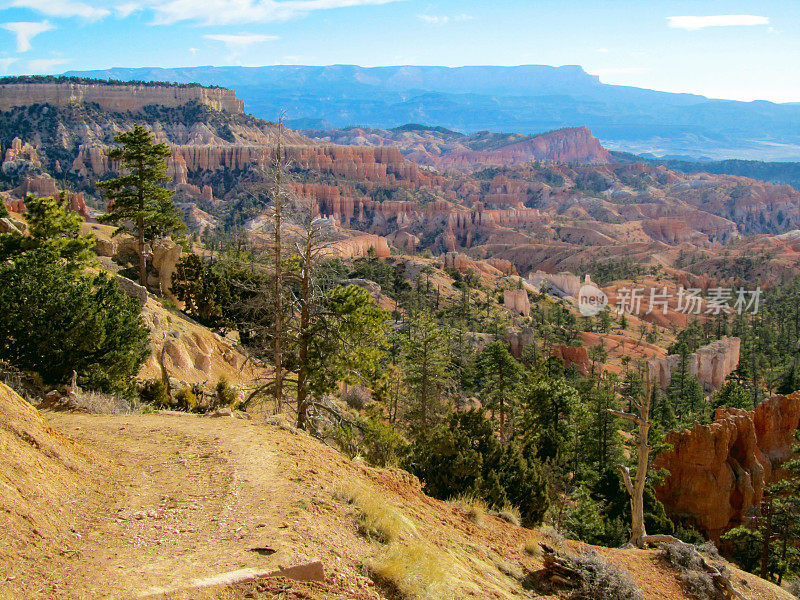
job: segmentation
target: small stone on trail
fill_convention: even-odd
[[[312,562],[285,568],[269,573],[267,577],[283,577],[297,581],[314,581],[325,582],[324,566],[320,560]]]

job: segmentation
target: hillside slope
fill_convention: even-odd
[[[541,569],[541,558],[527,554],[522,548],[539,535],[485,514],[476,523],[463,508],[427,497],[414,477],[400,470],[369,468],[348,459],[310,437],[288,428],[226,418],[220,419],[172,414],[109,416],[49,412],[47,422],[77,439],[97,458],[91,472],[97,479],[74,492],[76,511],[69,528],[61,532],[40,532],[41,540],[17,554],[2,556],[4,579],[0,584],[0,597],[29,599],[130,598],[273,598],[282,591],[285,598],[396,598],[395,592],[368,577],[369,567],[400,560],[422,572],[421,584],[436,598],[531,598],[522,583],[527,573]],[[685,597],[677,581],[653,551],[599,550],[607,559],[628,571],[648,600],[677,600]],[[397,541],[388,547],[359,534],[359,514],[366,502],[397,526]],[[262,577],[264,573],[318,559],[325,565],[325,582],[306,584]],[[790,600],[786,593],[752,576],[736,571],[735,584],[747,600]],[[37,418],[35,412],[5,391],[0,405]],[[250,581],[234,585],[221,584],[221,574],[248,574]],[[13,540],[26,535],[27,525],[12,524],[3,532]],[[31,498],[28,503],[30,510],[57,512],[58,508]],[[8,465],[3,463],[0,473],[9,478]]]
[[[3,452],[0,467],[0,598],[19,598],[24,596],[7,594],[13,589],[17,589],[17,579],[27,578],[31,584],[45,575],[46,569],[38,563],[23,558],[30,553],[41,554],[52,550],[51,541],[69,538],[71,523],[82,507],[77,500],[83,487],[92,484],[90,473],[94,459],[84,448],[50,427],[33,407],[4,384],[0,382],[0,448]],[[26,565],[24,572],[20,572],[22,563]]]

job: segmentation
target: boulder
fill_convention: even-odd
[[[169,238],[161,238],[153,242],[152,247],[151,263],[157,271],[157,283],[159,290],[163,296],[175,301],[177,301],[171,291],[172,277],[182,253],[182,248]]]
[[[117,243],[115,239],[108,239],[96,238],[95,242],[94,251],[98,256],[107,257],[114,257],[117,253]]]

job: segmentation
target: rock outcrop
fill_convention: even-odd
[[[182,247],[169,238],[161,238],[152,242],[152,249],[151,260],[153,267],[157,270],[157,275],[152,282],[147,282],[151,285],[158,288],[162,295],[174,301],[178,300],[174,296],[171,290],[172,282],[172,277],[176,270],[178,261],[180,260],[182,253]]]
[[[592,283],[591,277],[587,274],[583,280],[578,276],[568,272],[563,272],[554,274],[546,273],[541,271],[529,274],[528,283],[537,290],[554,292],[560,296],[569,296],[577,298],[580,288],[584,285]]]
[[[525,289],[516,289],[512,290],[504,290],[504,304],[507,309],[515,313],[520,314],[526,317],[530,317],[530,304],[528,294]]]
[[[706,391],[711,391],[720,388],[727,378],[738,366],[740,355],[741,340],[736,337],[725,337],[700,348],[688,356],[688,365],[690,374],[698,379]],[[648,367],[650,379],[662,389],[667,389],[671,380],[671,374],[679,366],[681,359],[680,355],[672,355],[662,358],[657,358],[650,362]]]
[[[561,360],[564,366],[575,366],[580,374],[584,376],[588,376],[592,368],[589,360],[587,348],[583,346],[568,346],[560,345],[554,347],[552,352],[553,356]]]
[[[378,258],[385,258],[391,256],[391,251],[385,237],[375,235],[366,234],[364,235],[358,235],[335,242],[330,248],[330,254],[342,258],[356,258],[366,256],[372,249]]]
[[[506,330],[505,339],[509,346],[511,354],[517,358],[520,358],[525,348],[535,343],[535,331],[531,328],[527,328],[519,329],[510,327]]]
[[[15,212],[25,212],[26,209],[24,200],[29,193],[38,198],[51,197],[58,197],[61,192],[58,188],[55,180],[49,174],[40,174],[28,177],[16,188],[10,192],[11,197],[18,199],[12,203],[12,207]],[[78,213],[85,218],[89,216],[83,192],[64,192],[66,195],[68,209]]]
[[[146,361],[137,377],[141,380],[161,379],[164,371],[169,379],[180,385],[199,385],[211,392],[220,377],[224,377],[233,385],[247,384],[261,373],[260,367],[247,360],[246,356],[236,348],[235,342],[226,339],[191,321],[180,314],[165,309],[157,299],[151,296],[146,298],[143,310],[143,317],[150,330],[151,355]]]
[[[753,411],[721,408],[716,411],[714,423],[707,425],[696,424],[692,429],[669,433],[665,440],[672,448],[656,457],[654,468],[668,470],[670,474],[656,490],[657,495],[672,516],[684,520],[689,520],[713,540],[718,541],[721,534],[741,523],[758,508],[763,496],[764,486],[778,478],[780,464],[791,457],[794,435],[800,424],[800,391],[787,396],[777,396],[763,402]]]
[[[104,84],[61,83],[0,83],[0,111],[7,111],[14,107],[38,104],[47,104],[62,107],[78,103],[94,103],[107,110],[115,112],[139,111],[146,106],[158,105],[168,107],[176,107],[192,102],[203,104],[215,110],[238,114],[245,112],[243,102],[239,100],[233,90],[221,88],[210,88],[197,85],[172,86],[154,84],[148,85],[126,84],[116,85]]]

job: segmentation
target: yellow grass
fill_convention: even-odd
[[[391,544],[375,559],[369,565],[375,576],[380,580],[394,587],[406,598],[425,600],[447,600],[452,598],[450,569],[447,554],[428,543],[421,541],[415,541],[407,545],[396,543]]]
[[[464,494],[456,497],[449,501],[453,506],[464,512],[469,520],[476,524],[480,524],[488,509],[487,503],[483,500],[473,495]]]
[[[335,496],[352,504],[358,509],[358,531],[367,538],[376,540],[382,543],[390,543],[398,539],[403,527],[403,519],[397,510],[387,502],[384,497],[371,487],[365,486],[346,487],[336,490]]]

